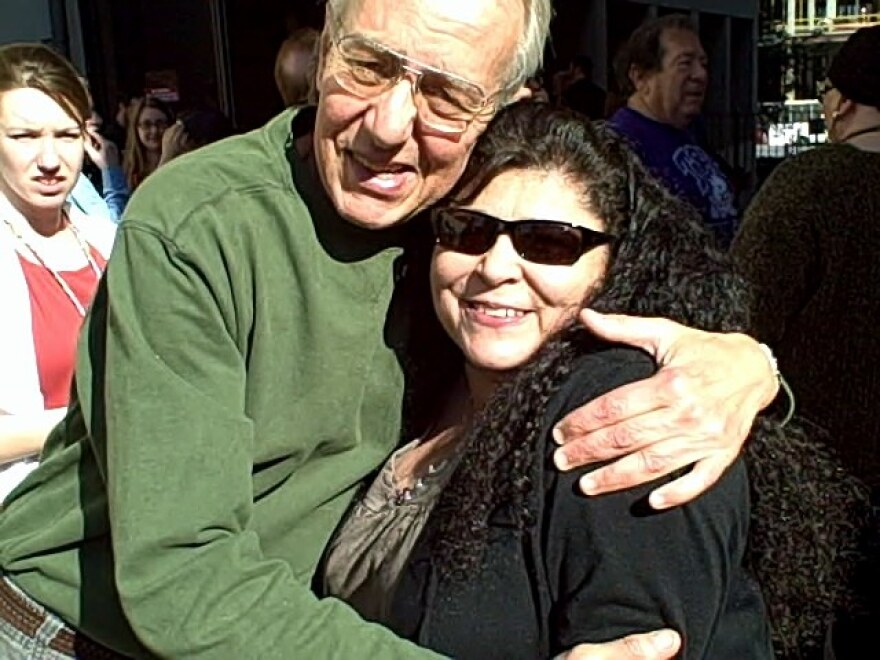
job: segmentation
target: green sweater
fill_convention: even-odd
[[[49,440],[41,466],[8,499],[0,520],[0,567],[20,588],[96,641],[133,657],[206,658],[403,658],[436,656],[359,619],[345,603],[313,596],[309,585],[323,549],[361,480],[388,456],[399,436],[404,380],[398,357],[403,325],[389,313],[393,288],[393,263],[402,251],[393,232],[370,232],[354,227],[334,213],[312,168],[294,154],[291,130],[309,120],[285,112],[262,129],[178,159],[151,177],[132,200],[80,343],[73,406]]]

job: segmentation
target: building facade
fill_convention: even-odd
[[[773,162],[825,141],[826,132],[820,104],[817,99],[817,89],[825,77],[830,61],[843,41],[859,28],[880,23],[880,2],[872,0],[762,0],[759,39],[759,102],[762,138],[758,147],[758,157]]]
[[[292,28],[308,25],[320,26],[324,6],[313,0],[144,0],[78,0],[85,34],[85,54],[98,107],[115,107],[116,99],[148,93],[159,87],[172,98],[179,108],[211,107],[223,110],[240,130],[248,130],[262,124],[283,107],[274,83],[273,73],[276,50]]]
[[[73,61],[82,71],[85,67],[85,57],[83,47],[80,14],[76,3],[65,0],[1,0],[0,5],[0,45],[16,42],[38,42],[50,45]]]

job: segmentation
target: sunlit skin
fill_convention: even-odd
[[[0,93],[0,190],[21,213],[39,224],[60,217],[60,209],[76,182],[82,166],[84,150],[82,128],[57,102],[41,91],[30,88],[19,88]]]
[[[828,134],[829,141],[841,141],[840,116],[843,110],[842,106],[844,100],[839,90],[833,87],[830,83],[826,81],[825,86],[826,90],[822,97],[822,111]]]
[[[431,287],[435,310],[442,325],[464,355],[471,394],[475,401],[486,400],[498,378],[526,363],[547,340],[578,313],[591,290],[601,282],[608,263],[609,249],[606,245],[589,251],[571,266],[545,265],[530,262],[518,256],[508,235],[502,234],[491,249],[483,255],[469,255],[437,247],[434,252],[431,268]],[[542,219],[563,221],[602,231],[604,223],[587,208],[576,188],[559,172],[517,171],[501,173],[487,185],[469,206],[506,220]]]
[[[318,74],[319,101],[314,136],[314,148],[322,181],[335,207],[349,221],[367,228],[377,229],[398,224],[445,195],[461,174],[478,136],[485,128],[487,117],[474,121],[463,133],[451,136],[429,131],[417,119],[411,77],[405,77],[386,92],[370,99],[357,98],[339,87],[333,78],[333,51],[325,34]],[[444,3],[421,0],[393,3],[382,0],[365,0],[354,4],[341,32],[366,36],[421,63],[436,67],[479,85],[489,94],[499,91],[522,30],[523,6],[519,0],[450,0]]]
[[[685,130],[701,112],[705,97],[708,81],[707,57],[698,36],[691,31],[679,29],[667,29],[661,35],[660,42],[663,55],[661,70],[648,72],[631,71],[630,75],[634,80],[636,91],[629,101],[629,106],[655,120]]]

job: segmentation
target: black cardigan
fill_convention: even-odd
[[[643,352],[626,348],[604,348],[578,358],[571,375],[550,402],[542,433],[542,461],[535,461],[532,502],[540,523],[521,535],[502,509],[490,521],[490,544],[480,573],[462,584],[438,581],[430,554],[431,520],[416,547],[395,596],[390,628],[422,645],[456,658],[547,658],[583,642],[604,640],[669,626],[683,634],[683,658],[735,659],[772,658],[768,625],[758,589],[741,567],[747,539],[749,513],[747,472],[739,459],[713,489],[690,504],[662,512],[649,511],[645,497],[659,483],[589,499],[577,493],[577,473],[561,474],[553,468],[551,428],[569,411],[615,387],[651,375],[655,366]]]

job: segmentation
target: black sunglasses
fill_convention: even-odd
[[[436,242],[443,248],[471,255],[480,255],[489,251],[502,233],[507,234],[520,257],[534,263],[546,265],[572,265],[585,253],[595,248],[615,241],[615,236],[577,225],[558,221],[538,220],[506,221],[476,210],[453,207],[440,207],[431,210],[431,222]]]

